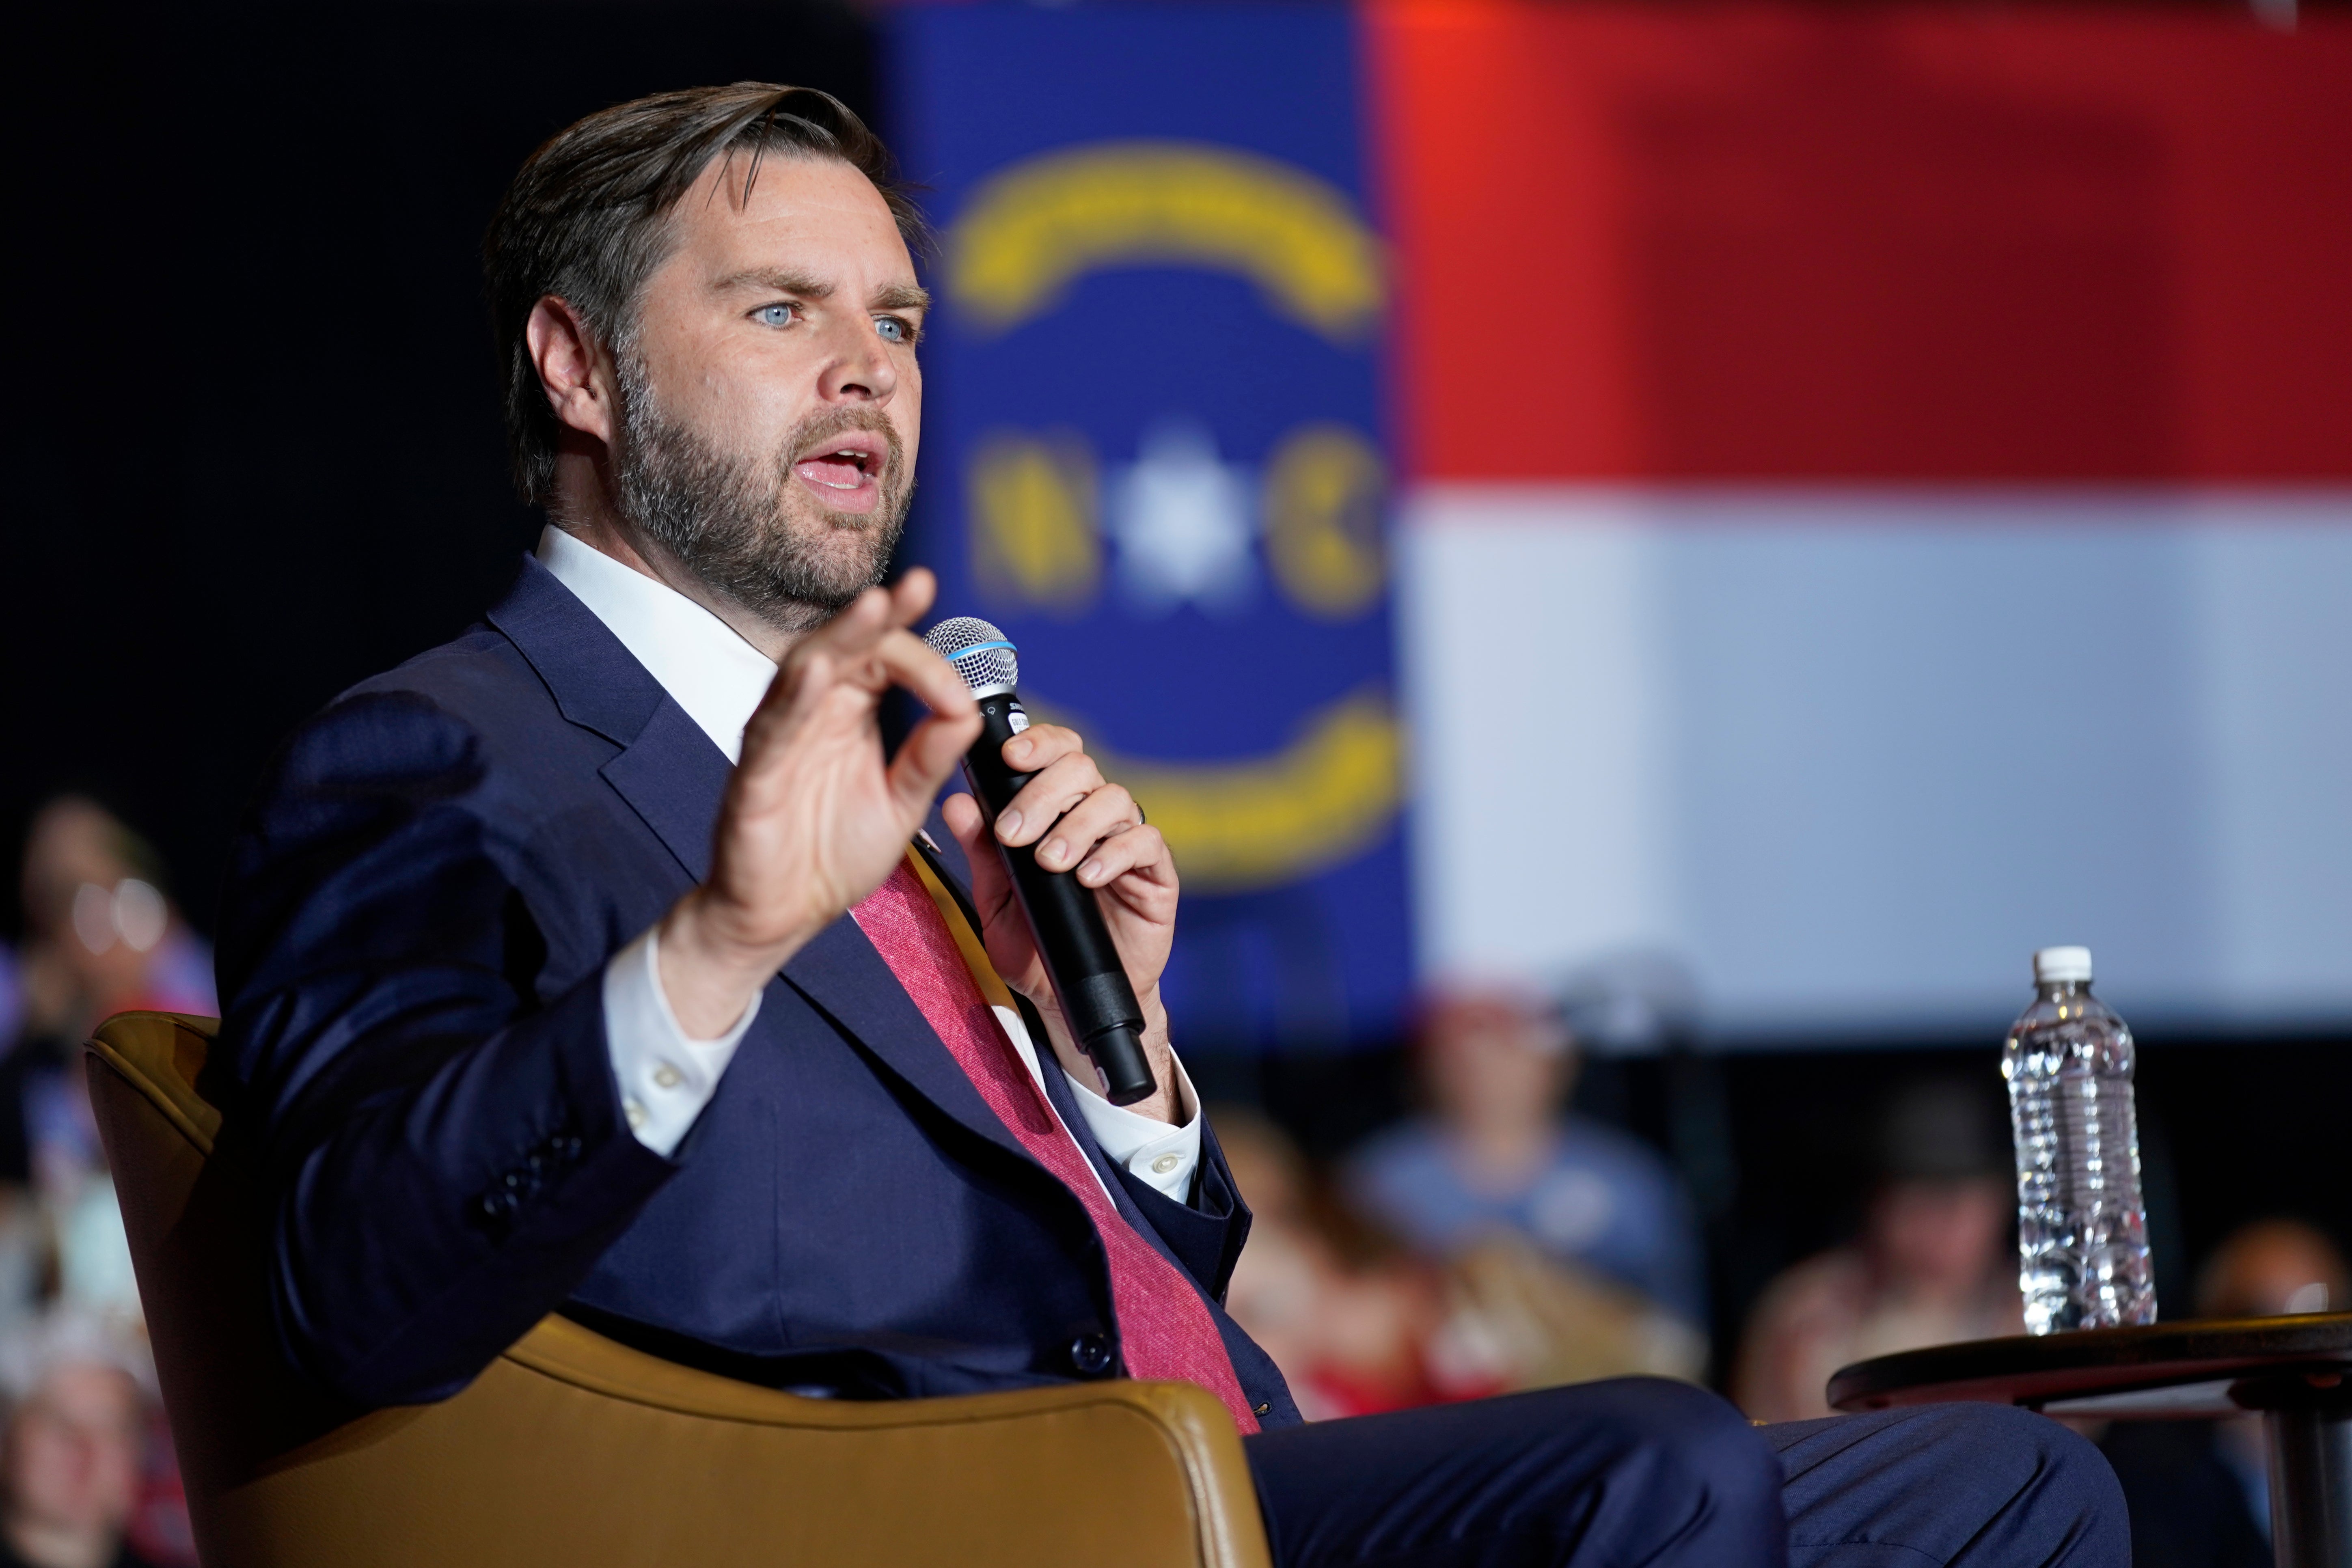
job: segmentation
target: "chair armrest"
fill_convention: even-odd
[[[85,1045],[85,1050],[118,1072],[205,1158],[212,1155],[223,1116],[196,1089],[219,1023],[212,1018],[161,1012],[128,1012],[108,1017]]]
[[[205,1085],[212,1021],[140,1013],[110,1019],[88,1047],[92,1102],[115,1172],[205,1562],[245,1568],[493,1568],[702,1563],[1049,1568],[1270,1568],[1267,1547],[1241,1440],[1221,1403],[1192,1384],[1114,1381],[949,1399],[865,1403],[803,1398],[657,1359],[562,1318],[549,1317],[453,1399],[343,1420],[288,1373],[271,1343],[253,1199],[232,1160],[211,1158],[222,1119]]]
[[[1216,1398],[1191,1384],[1119,1381],[955,1398],[873,1403],[804,1399],[646,1356],[562,1318],[548,1318],[467,1390],[444,1405],[379,1411],[289,1455],[219,1500],[220,1557],[258,1568],[343,1564],[549,1564],[714,1562],[1097,1568],[1269,1568],[1267,1549],[1240,1438]]]

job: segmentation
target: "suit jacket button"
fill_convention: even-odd
[[[1079,1336],[1073,1341],[1069,1349],[1071,1362],[1077,1373],[1086,1377],[1099,1377],[1109,1370],[1112,1361],[1112,1351],[1108,1338],[1101,1333],[1090,1332]]]

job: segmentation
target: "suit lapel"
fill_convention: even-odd
[[[564,718],[624,747],[633,743],[656,709],[668,700],[664,689],[602,622],[533,557],[526,555],[518,579],[486,617],[517,647],[547,687]]]
[[[599,772],[698,884],[709,875],[713,835],[730,766],[722,752],[597,618],[537,562],[527,557],[523,575],[488,617],[530,661],[568,720],[604,735],[624,747]],[[943,1112],[1026,1162],[1029,1157],[983,1100],[854,921],[844,915],[785,963],[780,976]]]
[[[604,777],[658,837],[697,883],[705,880],[709,873],[713,834],[731,764],[701,728],[665,693],[634,741],[599,770]]]
[[[1028,1163],[1035,1163],[987,1103],[854,920],[845,915],[831,924],[783,966],[782,978],[852,1035],[927,1099],[964,1125]]]

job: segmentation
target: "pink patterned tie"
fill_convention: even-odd
[[[1260,1430],[1208,1309],[1189,1280],[1125,1221],[1013,1047],[973,976],[939,907],[908,860],[851,912],[853,917],[988,1104],[1034,1159],[1065,1184],[1085,1206],[1107,1250],[1115,1309],[1127,1370],[1137,1378],[1188,1381],[1219,1396],[1244,1435]]]

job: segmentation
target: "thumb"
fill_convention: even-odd
[[[973,900],[985,917],[992,917],[993,911],[1012,894],[1009,879],[983,811],[971,795],[960,793],[947,798],[940,806],[945,824],[964,850],[969,864]]]

